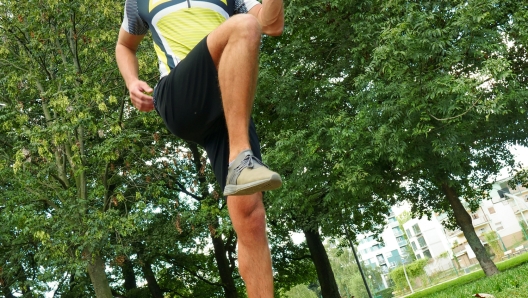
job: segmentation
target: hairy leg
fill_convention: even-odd
[[[229,137],[230,152],[228,161],[233,161],[240,152],[249,148],[248,126],[255,94],[258,68],[258,60],[261,32],[261,28],[257,20],[253,15],[236,15],[229,19],[208,35],[207,42],[209,51],[217,68],[222,99]]]
[[[229,161],[233,161],[240,152],[250,148],[248,131],[250,118],[256,87],[258,64],[258,58],[261,34],[261,28],[257,20],[253,15],[236,15],[229,19],[208,35],[207,41],[208,49],[217,68],[224,112],[229,136]],[[250,195],[228,197],[228,208],[233,225],[238,237],[238,252],[239,270],[244,281],[250,298],[263,297],[273,297],[273,283],[271,259],[266,232],[265,212],[261,192]]]
[[[240,273],[246,285],[248,297],[253,298],[260,297],[264,298],[273,297],[273,283],[271,259],[266,230],[265,210],[262,200],[262,193],[245,196],[232,196],[228,197],[228,207],[231,219],[238,238],[238,260]]]

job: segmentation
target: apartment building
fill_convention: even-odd
[[[485,234],[491,231],[495,231],[502,249],[506,250],[521,243],[528,238],[527,231],[522,227],[521,222],[527,223],[528,215],[528,190],[519,186],[514,190],[508,187],[508,178],[495,183],[490,194],[491,200],[482,201],[478,209],[474,212],[470,212],[474,229],[484,246],[488,246]],[[444,227],[442,223],[447,219],[446,214],[434,214],[430,220],[425,218],[419,219],[413,219],[404,224],[405,230],[416,257],[436,258],[447,255],[456,257],[460,267],[467,267],[478,262],[463,233],[460,229],[450,230]]]
[[[400,265],[408,244],[417,258],[428,258],[435,261],[425,268],[428,273],[436,271],[446,270],[453,266],[463,268],[478,263],[474,253],[467,242],[461,230],[457,229],[453,231],[444,227],[442,223],[448,219],[446,214],[433,214],[431,218],[412,219],[404,223],[402,232],[393,212],[387,218],[387,223],[379,241],[372,236],[365,236],[359,241],[358,251],[362,259],[369,265],[380,267],[383,273],[387,273],[392,268]],[[476,232],[484,246],[489,246],[484,235],[490,231],[495,231],[501,247],[504,251],[511,249],[522,243],[526,243],[528,238],[528,189],[518,186],[514,190],[508,186],[509,178],[495,183],[490,194],[491,200],[482,201],[478,209],[470,214],[473,220],[473,225]],[[410,242],[405,241],[404,232]]]
[[[435,215],[433,215],[430,220],[425,217],[418,219],[412,219],[408,221],[403,225],[413,251],[417,259],[426,258],[436,258],[445,253],[450,247],[448,240],[444,233],[444,229],[441,223],[442,219]]]
[[[368,266],[378,267],[381,269],[383,282],[385,287],[389,287],[389,279],[388,274],[391,269],[399,266],[406,257],[406,253],[408,242],[407,242],[396,218],[394,212],[391,212],[387,218],[385,228],[377,240],[373,235],[366,235],[360,236],[357,250],[360,257]]]

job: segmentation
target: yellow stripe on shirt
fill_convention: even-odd
[[[165,44],[169,46],[173,54],[182,59],[207,35],[225,21],[225,17],[219,13],[209,9],[196,7],[186,9],[182,9],[168,14],[162,17],[155,25],[165,40]]]

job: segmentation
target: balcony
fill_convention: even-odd
[[[390,221],[389,220],[388,225],[390,228],[394,228],[399,226],[399,222],[397,221]]]
[[[456,257],[463,255],[466,251],[465,244],[462,244],[457,246],[452,249],[455,256],[458,256]]]
[[[457,229],[453,231],[446,229],[445,230],[446,234],[448,237],[452,237],[461,235],[463,233],[461,229]]]
[[[486,218],[488,217],[483,216],[485,217],[481,217],[474,219],[473,217],[472,222],[473,226],[476,227],[487,224],[490,221]]]
[[[469,243],[465,242],[453,248],[452,250],[455,256],[459,257],[460,256],[466,253],[466,246]],[[480,240],[483,245],[487,244],[487,242],[483,237],[479,237]]]
[[[407,240],[399,240],[398,242],[398,246],[400,247],[408,245],[408,244]]]
[[[518,206],[516,205],[512,205],[512,208],[515,214],[518,214],[527,210],[528,210],[528,206],[525,204],[518,204]]]
[[[405,234],[400,230],[396,231],[394,230],[393,229],[393,233],[395,237],[403,236]]]
[[[447,213],[443,213],[441,214],[440,214],[436,216],[438,221],[441,222],[447,219]]]

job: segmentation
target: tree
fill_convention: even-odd
[[[128,103],[127,92],[114,62],[114,51],[116,36],[121,20],[122,4],[109,1],[95,3],[83,1],[46,1],[23,3],[4,1],[0,6],[0,69],[5,76],[1,77],[0,135],[0,215],[3,225],[0,229],[0,255],[2,291],[6,297],[17,291],[29,296],[52,291],[58,296],[70,297],[149,296],[156,297],[171,296],[186,297],[243,296],[242,282],[236,270],[236,237],[228,219],[224,201],[218,196],[219,190],[212,191],[214,177],[206,163],[203,151],[172,136],[164,128],[161,119],[153,114],[138,113]],[[277,271],[282,273],[277,284],[286,287],[313,277],[305,255],[306,247],[293,245],[286,230],[271,237]],[[158,77],[154,51],[139,51],[142,76],[153,82]],[[50,282],[58,282],[56,289],[50,289]],[[139,280],[146,280],[146,285],[140,287]]]
[[[353,297],[358,298],[369,297],[361,276],[358,266],[350,249],[344,247],[342,248],[337,248],[329,249],[329,253],[337,282],[340,292],[343,297]],[[381,283],[381,274],[377,271],[369,266],[362,264],[371,293],[377,292],[376,291],[374,286]]]
[[[256,119],[263,130],[262,136],[271,167],[284,169],[285,186],[272,194],[270,209],[272,217],[288,218],[292,230],[323,232],[326,236],[344,234],[337,229],[352,222],[354,231],[372,230],[381,219],[380,214],[387,211],[381,201],[391,205],[395,198],[411,201],[414,215],[430,214],[434,211],[447,211],[452,216],[452,223],[460,226],[487,276],[498,272],[476,235],[463,202],[470,208],[476,208],[490,186],[489,181],[502,167],[514,164],[507,144],[526,144],[526,91],[522,86],[526,80],[525,61],[526,30],[521,27],[525,13],[522,4],[513,1],[501,2],[432,1],[426,2],[400,1],[356,1],[350,2],[330,1],[323,3],[298,2],[287,7],[287,26],[282,39],[264,41]]]
[[[289,298],[314,298],[318,297],[317,295],[306,286],[304,285],[297,285],[284,294],[286,295],[285,296]]]
[[[358,32],[370,28],[369,21],[360,17],[372,9],[368,3],[341,3],[336,1],[327,3],[307,2],[298,2],[286,8],[288,25],[281,39],[265,40],[261,60],[261,74],[257,104],[257,121],[264,132],[261,136],[272,167],[282,169],[285,176],[285,182],[281,190],[273,192],[269,210],[271,223],[275,220],[292,230],[304,232],[320,280],[323,297],[339,297],[338,288],[321,241],[322,237],[342,236],[349,227],[356,233],[381,228],[375,222],[382,222],[391,202],[390,192],[399,186],[382,176],[391,175],[386,164],[378,163],[370,153],[349,141],[356,139],[349,128],[343,125],[343,118],[355,114],[354,107],[349,104],[347,99],[354,90],[353,77],[364,70],[355,67],[363,58],[363,52],[368,52],[369,48],[355,48],[357,41],[350,38]]]
[[[526,54],[524,49],[526,38],[521,28],[522,18],[514,11],[523,10],[519,3],[510,0],[499,5],[492,1],[467,2],[463,1],[441,1],[419,2],[398,1],[385,4],[382,10],[385,14],[384,29],[376,40],[377,45],[366,73],[356,79],[363,92],[352,98],[360,111],[354,122],[356,130],[365,132],[363,137],[372,140],[373,149],[393,164],[407,184],[399,198],[411,201],[414,215],[429,214],[434,211],[447,211],[462,231],[487,276],[499,273],[476,235],[466,206],[475,211],[482,199],[488,199],[486,191],[490,189],[490,180],[506,165],[513,166],[513,158],[508,149],[509,144],[527,144],[526,125],[526,91],[522,84],[526,79],[524,64]]]
[[[349,103],[348,97],[355,92],[354,77],[365,71],[359,66],[372,47],[367,41],[371,38],[358,32],[372,33],[371,21],[362,17],[375,9],[367,2],[357,1],[342,3],[338,1],[325,2],[301,1],[287,6],[286,11],[287,26],[282,37],[278,39],[264,39],[255,118],[263,144],[263,150],[270,166],[279,169],[284,176],[283,188],[271,193],[267,201],[270,223],[305,235],[308,247],[317,272],[323,297],[340,297],[339,290],[321,239],[328,237],[345,236],[345,229],[352,230],[352,238],[358,233],[379,229],[394,199],[392,195],[399,186],[397,179],[391,178],[390,163],[379,162],[368,148],[357,142],[356,136],[345,120],[355,114],[355,107]],[[360,36],[359,42],[355,37]]]
[[[71,290],[84,281],[85,271],[89,276],[94,289],[82,288],[76,295],[87,296],[112,297],[112,293],[105,271],[107,258],[122,250],[119,238],[132,232],[140,214],[127,212],[127,206],[146,207],[140,193],[145,187],[144,181],[135,180],[134,172],[146,167],[145,161],[156,157],[156,150],[148,150],[145,144],[153,141],[152,132],[144,127],[155,120],[146,116],[140,116],[126,109],[126,90],[113,63],[115,36],[120,20],[114,11],[121,11],[120,5],[112,1],[94,2],[82,1],[71,2],[57,1],[24,2],[4,1],[0,6],[0,67],[5,75],[0,82],[3,93],[2,102],[7,104],[0,112],[4,121],[0,130],[3,146],[2,154],[3,176],[8,180],[3,191],[3,213],[11,215],[5,233],[15,235],[21,245],[5,246],[7,264],[20,264],[21,272],[25,272],[13,286],[30,291],[29,282],[37,294],[47,290],[46,282],[57,281]],[[48,269],[42,274],[26,274],[40,267]],[[9,274],[11,268],[5,268],[4,273]]]

